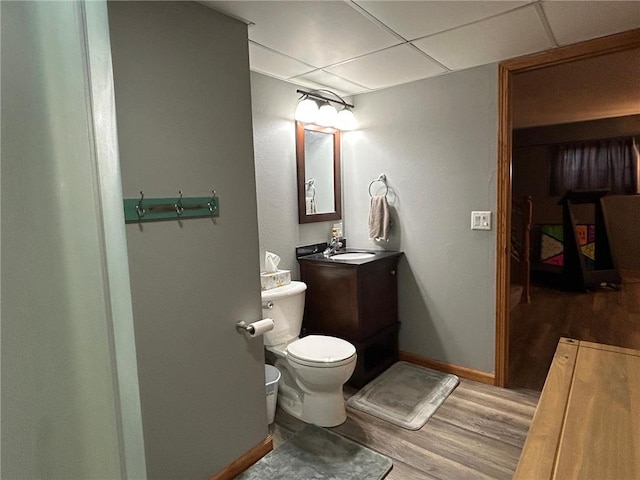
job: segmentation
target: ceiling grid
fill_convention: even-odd
[[[201,3],[249,24],[250,64],[252,70],[313,89],[326,88],[345,96],[376,90],[541,51],[640,27],[640,1],[569,1],[547,0],[523,1],[394,1],[362,0],[330,1],[226,1],[208,0]]]

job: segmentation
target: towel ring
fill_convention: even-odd
[[[371,188],[376,182],[380,182],[384,185],[385,189],[384,195],[386,196],[388,192],[389,188],[387,182],[386,175],[384,174],[380,174],[377,179],[374,179],[374,180],[370,182],[368,189],[370,197],[374,196],[373,195],[371,189]]]
[[[316,190],[314,185],[315,181],[314,179],[309,179],[309,180],[305,182],[305,189],[307,192],[310,191],[312,192],[312,196],[311,199],[315,200],[316,194]]]

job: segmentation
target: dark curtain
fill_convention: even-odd
[[[550,191],[551,195],[562,195],[568,190],[585,190],[608,189],[614,194],[639,194],[639,171],[640,155],[639,151],[640,137],[626,137],[574,144],[567,144],[559,146],[551,168]]]

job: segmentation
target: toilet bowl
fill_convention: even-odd
[[[274,319],[274,329],[264,335],[265,348],[276,356],[275,365],[282,373],[278,391],[278,405],[286,412],[305,422],[325,427],[333,427],[346,421],[346,412],[342,389],[354,371],[357,357],[355,347],[345,340],[330,336],[314,335],[299,338],[304,308],[304,297],[306,286],[303,282],[295,282],[262,292],[264,315]]]

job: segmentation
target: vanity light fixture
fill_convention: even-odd
[[[346,105],[343,109],[338,112],[336,123],[336,127],[340,130],[353,130],[355,127],[355,118],[353,113]]]
[[[336,122],[338,113],[335,107],[328,102],[326,102],[319,108],[315,123],[321,126],[326,127],[333,127]]]
[[[317,117],[319,108],[317,103],[306,95],[300,100],[296,109],[295,115],[295,119],[302,122],[307,123],[313,123]]]
[[[299,100],[295,114],[295,120],[305,123],[310,123],[319,125],[325,127],[332,127],[341,130],[352,130],[355,126],[355,119],[352,111],[353,105],[347,103],[337,94],[329,90],[320,89],[308,91],[298,90],[296,92],[302,94]],[[331,104],[340,105],[342,108],[338,113],[337,108]]]

